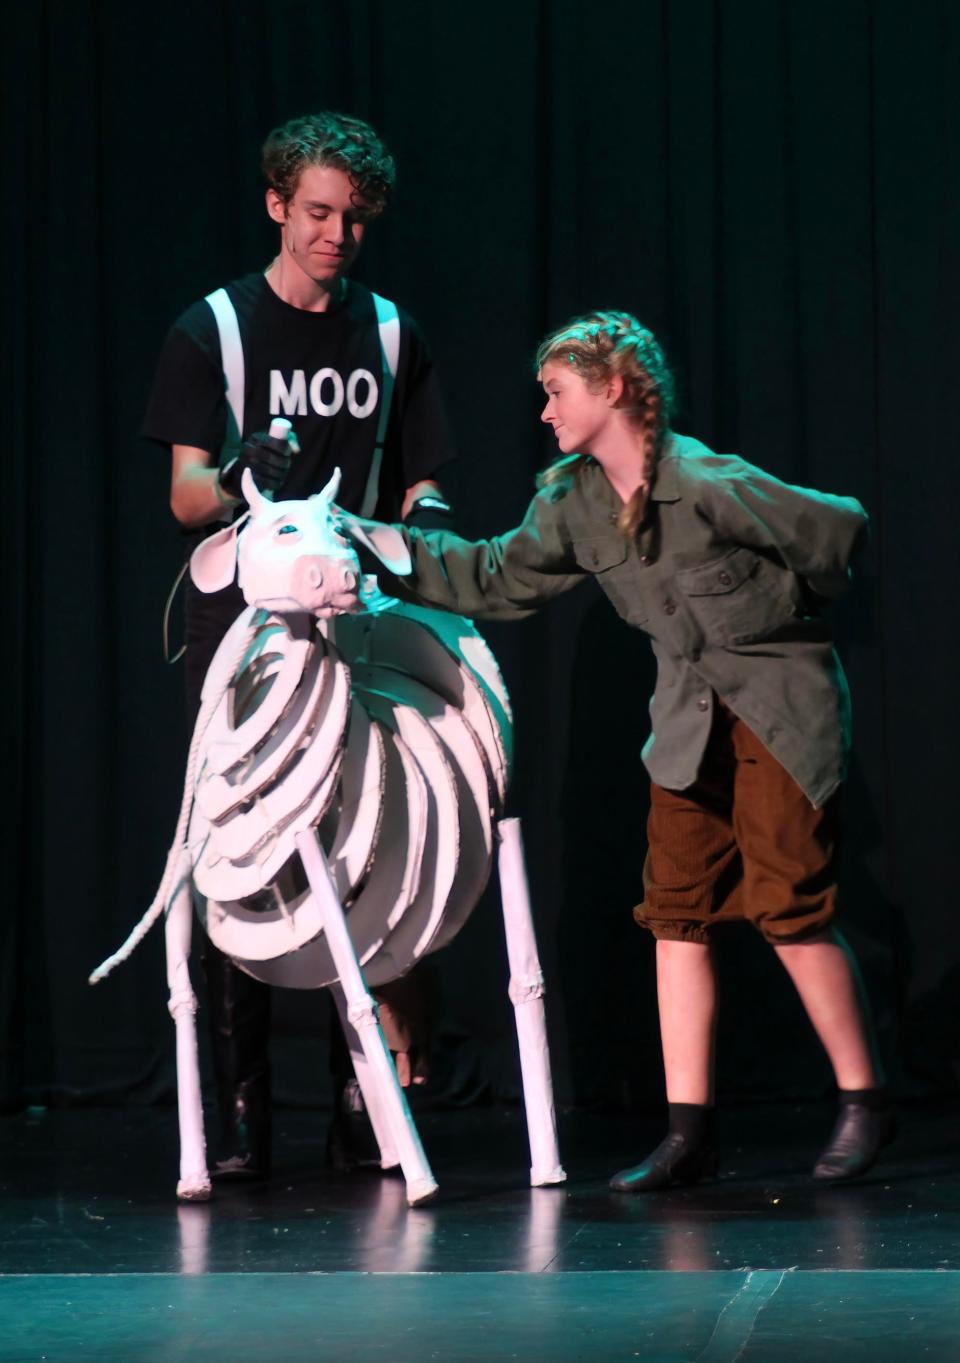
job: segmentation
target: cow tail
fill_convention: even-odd
[[[183,880],[191,875],[192,867],[187,840],[194,795],[197,762],[202,737],[234,676],[236,670],[246,652],[256,628],[257,612],[253,611],[236,649],[230,651],[216,675],[218,684],[211,687],[198,715],[189,750],[180,811],[174,839],[167,857],[164,873],[155,898],[121,947],[97,967],[88,978],[88,983],[94,985],[106,978],[116,967],[128,959],[156,922],[167,910]],[[216,657],[212,666],[218,666]]]

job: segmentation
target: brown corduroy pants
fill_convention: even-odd
[[[661,939],[705,943],[713,924],[746,918],[773,944],[797,942],[815,935],[828,925],[836,910],[839,813],[837,793],[821,809],[814,809],[801,788],[744,723],[717,698],[711,735],[696,783],[683,791],[667,790],[653,783],[648,827],[648,852],[644,870],[644,901],[634,911],[636,920]]]

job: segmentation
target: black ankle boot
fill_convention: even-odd
[[[892,1141],[897,1133],[897,1118],[884,1089],[840,1092],[840,1110],[828,1144],[816,1162],[813,1172],[816,1179],[831,1182],[847,1181],[865,1173],[874,1165],[882,1149]]]
[[[204,961],[217,1098],[219,1137],[210,1173],[214,1179],[258,1179],[270,1176],[270,1070],[268,1052],[270,1017],[270,989],[241,972],[208,941],[205,945]]]
[[[715,1140],[713,1107],[689,1104],[669,1104],[669,1134],[642,1163],[619,1172],[610,1180],[610,1187],[617,1192],[637,1193],[690,1184],[717,1175],[718,1157]]]

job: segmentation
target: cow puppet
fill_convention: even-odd
[[[127,956],[162,912],[166,917],[169,1006],[176,1023],[181,1149],[180,1198],[193,1201],[209,1197],[194,1021],[196,1006],[188,968],[193,899],[207,933],[243,970],[272,984],[334,990],[384,1166],[402,1165],[411,1203],[437,1191],[366,989],[403,975],[419,957],[449,941],[473,909],[489,874],[495,841],[500,841],[500,875],[532,1156],[531,1181],[540,1184],[564,1180],[558,1157],[539,968],[516,820],[500,820],[512,740],[509,702],[495,662],[474,627],[462,619],[390,600],[362,575],[354,543],[361,543],[397,576],[411,568],[405,543],[394,528],[356,522],[333,505],[340,476],[308,500],[273,502],[259,493],[248,470],[242,479],[249,514],[204,541],[190,562],[199,589],[216,592],[237,577],[248,606],[227,633],[209,669],[188,759],[180,821],[157,898],[125,945],[90,977],[95,983]]]

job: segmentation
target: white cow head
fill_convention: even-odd
[[[240,587],[248,604],[282,614],[305,612],[322,619],[359,608],[361,582],[360,567],[356,552],[340,527],[348,528],[351,538],[367,546],[390,571],[401,575],[410,571],[410,559],[402,538],[388,526],[360,522],[341,513],[332,505],[341,481],[339,468],[322,491],[306,500],[272,501],[260,494],[248,469],[243,473],[242,488],[250,510],[233,525],[207,538],[192,554],[190,568],[192,579],[203,592],[218,591],[232,583],[236,567]]]

